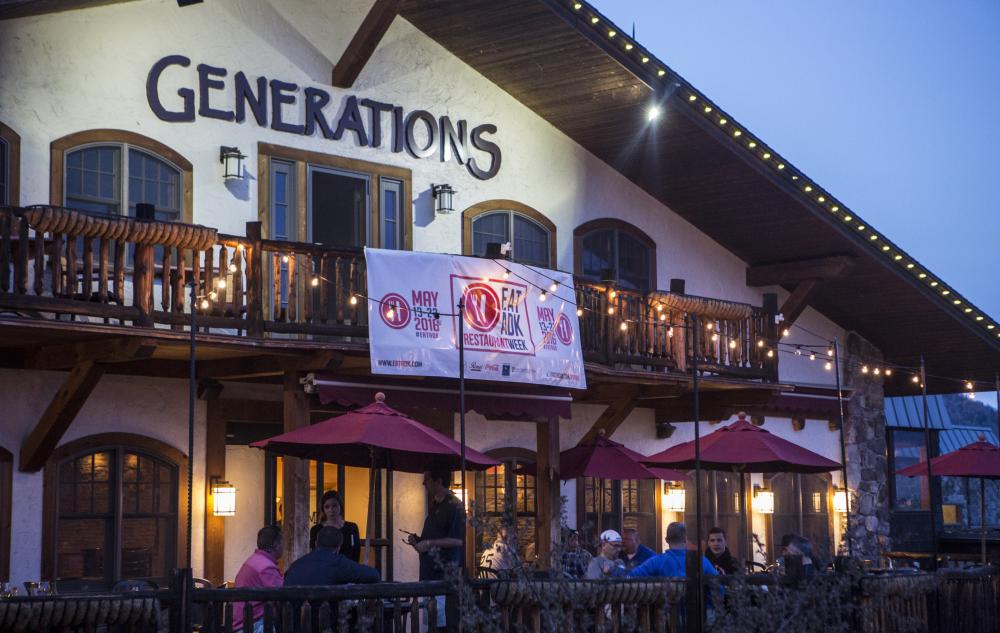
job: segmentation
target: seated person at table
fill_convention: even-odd
[[[726,535],[723,529],[719,527],[713,527],[709,530],[708,537],[708,545],[704,553],[709,562],[713,565],[720,574],[727,575],[738,573],[739,567],[738,561],[731,554],[727,546]]]
[[[509,531],[507,525],[502,525],[499,529],[495,540],[492,546],[483,551],[480,561],[480,567],[491,569],[496,572],[509,572],[522,566],[517,550],[517,533],[513,530]]]
[[[320,522],[312,527],[310,531],[310,549],[314,549],[316,545],[316,537],[321,527],[334,527],[339,529],[343,537],[343,541],[340,554],[355,562],[360,562],[361,543],[358,525],[345,520],[343,514],[343,500],[340,494],[335,490],[327,490],[323,495],[321,501],[321,515]]]
[[[651,558],[628,573],[628,577],[686,577],[686,556],[688,549],[686,525],[679,522],[673,522],[668,525],[666,539],[669,548],[666,552]],[[701,560],[703,575],[708,576],[717,576],[718,572],[706,558],[702,555]]]
[[[569,529],[565,541],[564,549],[561,555],[561,564],[564,577],[574,579],[583,579],[592,559],[592,554],[580,546],[580,539],[578,531],[574,529]]]
[[[283,549],[283,540],[281,530],[278,526],[266,526],[258,531],[256,543],[257,549],[242,565],[235,578],[234,588],[273,588],[282,586],[283,578],[277,563]],[[263,629],[264,602],[251,602],[253,623],[252,628],[253,633],[262,633]],[[234,602],[233,607],[233,631],[250,633],[249,627],[244,632],[244,602]]]
[[[622,550],[622,559],[625,565],[626,570],[630,571],[650,558],[656,555],[654,551],[640,542],[640,538],[636,529],[628,528],[623,531]]]
[[[814,556],[813,549],[810,541],[804,537],[798,536],[794,536],[786,548],[786,556],[801,556],[803,577],[809,577],[815,575],[823,565]]]
[[[626,575],[624,564],[620,559],[622,540],[621,536],[617,531],[609,529],[602,532],[600,537],[601,545],[598,556],[593,557],[588,566],[585,579],[593,580],[611,577],[620,577]]]
[[[292,563],[285,573],[284,586],[298,586],[331,585],[353,583],[376,583],[381,579],[376,569],[353,562],[338,552],[344,539],[339,529],[331,527],[323,527],[318,531],[315,549]]]

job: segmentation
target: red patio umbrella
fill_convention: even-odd
[[[841,468],[840,464],[773,434],[747,421],[745,412],[739,412],[737,421],[700,438],[700,465],[702,469],[733,471],[740,473],[740,498],[744,519],[741,525],[743,543],[747,544],[748,536],[746,532],[745,484],[743,473],[752,472],[777,472],[816,473],[827,472]],[[671,447],[644,460],[647,465],[692,469],[696,468],[694,440]]]
[[[434,466],[460,467],[461,447],[460,443],[408,417],[385,404],[385,395],[380,392],[375,395],[375,402],[352,412],[250,444],[251,446],[284,455],[360,467],[379,468],[418,473]],[[465,452],[467,468],[475,470],[500,465],[499,461],[466,447]],[[367,560],[370,547],[374,494],[372,490],[369,497],[368,531],[365,556]],[[369,479],[374,486],[374,474]]]
[[[979,434],[978,441],[944,455],[931,459],[929,468],[926,460],[896,471],[898,474],[911,477],[918,476],[943,476],[972,477],[980,479],[981,541],[982,563],[986,564],[985,498],[985,479],[1000,479],[1000,447],[987,442],[984,435]]]

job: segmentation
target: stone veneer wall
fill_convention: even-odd
[[[875,365],[882,357],[881,351],[854,332],[849,332],[842,356],[844,389],[852,391],[845,408],[845,430],[848,488],[852,492],[850,522],[847,532],[855,556],[876,560],[883,553],[891,549],[887,442],[884,409],[884,391],[881,377],[871,373],[865,374],[860,370],[863,364]]]

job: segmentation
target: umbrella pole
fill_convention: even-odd
[[[981,548],[982,564],[985,566],[987,562],[986,549],[986,538],[985,515],[985,478],[980,478],[980,501],[981,523]]]
[[[923,420],[927,469],[928,503],[929,508],[931,541],[933,557],[932,562],[932,571],[937,570],[938,549],[936,520],[933,495],[933,484],[931,468],[932,450],[929,422],[929,410],[927,400],[927,390],[926,369],[923,355],[921,355],[921,364],[920,368],[921,376]]]
[[[459,337],[458,345],[459,357],[459,391],[460,441],[461,462],[460,467],[461,475],[462,504],[467,504],[468,497],[466,486],[466,430],[465,407],[465,381],[464,358],[464,294],[458,301]],[[462,531],[462,559],[466,557],[466,530]]]
[[[741,470],[734,468],[734,472],[738,473],[740,484],[740,508],[739,508],[741,519],[741,549],[746,548],[743,557],[743,569],[747,569],[746,561],[752,561],[752,544],[750,543],[748,525],[749,518],[747,510],[746,499],[746,492],[745,475]],[[716,496],[719,494],[716,489]]]
[[[371,546],[373,538],[373,530],[375,510],[375,483],[376,479],[375,456],[375,452],[373,447],[369,447],[370,453],[369,488],[369,492],[368,515],[366,525],[366,534],[364,554],[364,564],[371,566]]]
[[[700,633],[704,628],[704,597],[701,538],[702,528],[701,522],[702,504],[700,432],[700,414],[698,362],[699,346],[699,324],[697,314],[691,314],[691,361],[693,397],[693,405],[696,478],[695,482],[695,524],[697,551],[696,559],[697,611],[697,626],[695,630]]]

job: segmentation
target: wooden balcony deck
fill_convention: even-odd
[[[190,327],[193,302],[200,345],[245,347],[244,354],[286,353],[290,350],[334,349],[361,356],[367,356],[366,268],[363,252],[302,243],[262,239],[260,222],[248,222],[245,236],[224,235],[209,227],[117,217],[99,217],[56,207],[40,206],[24,208],[0,207],[0,323],[9,331],[49,331],[54,339],[83,340],[121,332],[181,345]],[[764,351],[776,338],[773,316],[762,309],[745,304],[658,291],[638,294],[579,279],[576,284],[577,300],[588,311],[581,321],[584,360],[610,371],[684,377],[695,359],[702,374],[743,381],[777,382],[777,358],[767,358]],[[705,329],[696,347],[688,330],[694,316]],[[16,341],[5,335],[2,347],[16,347]],[[618,326],[623,317],[633,325],[623,330]]]

